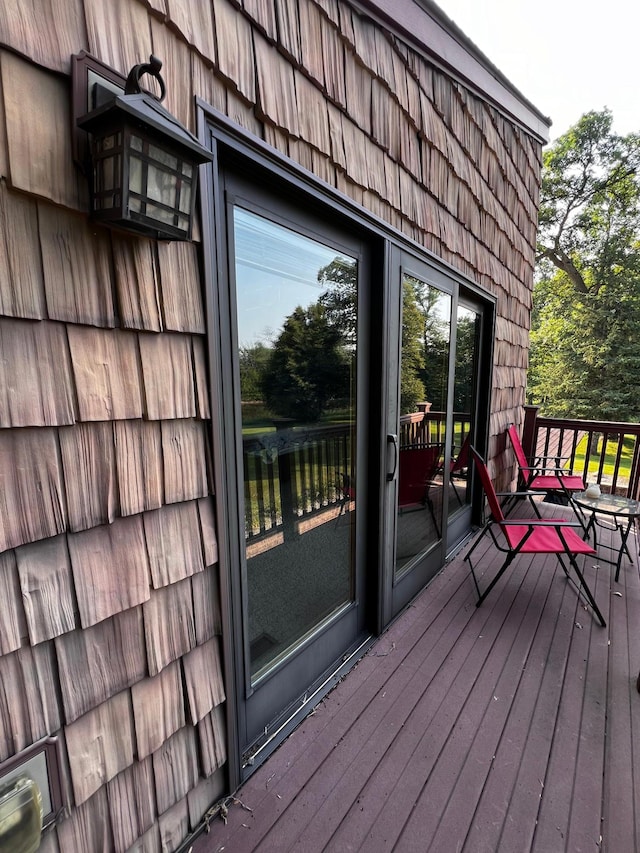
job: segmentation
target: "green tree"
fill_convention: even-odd
[[[344,404],[350,393],[351,357],[345,350],[341,330],[328,322],[326,309],[318,302],[305,309],[298,306],[285,322],[283,329],[273,347],[263,379],[264,398],[270,410],[281,417],[290,418],[307,423],[317,421],[330,406]]]
[[[640,388],[630,379],[637,371],[640,351],[636,330],[640,315],[640,138],[636,133],[621,137],[613,132],[610,111],[588,113],[544,153],[539,229],[537,278],[532,319],[529,401],[541,405],[544,415],[636,420],[640,412]]]
[[[319,283],[326,288],[320,297],[319,301],[326,311],[327,321],[333,326],[341,331],[345,344],[351,346],[355,346],[357,334],[357,264],[355,260],[337,255],[332,262],[319,270],[317,277]]]
[[[250,346],[240,347],[239,354],[241,397],[243,401],[255,401],[262,399],[263,378],[268,365],[271,352],[270,348],[261,343]]]
[[[417,403],[425,400],[425,386],[421,375],[424,371],[424,317],[421,309],[420,294],[421,282],[405,275],[402,285],[402,339],[400,389],[400,409],[401,415],[417,411]]]

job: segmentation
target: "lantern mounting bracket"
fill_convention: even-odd
[[[161,90],[158,100],[163,101],[166,91],[165,84],[159,73],[163,63],[153,56],[150,63],[142,63],[133,67],[127,77],[85,51],[79,53],[72,56],[71,70],[72,74],[72,110],[71,121],[72,155],[77,166],[88,176],[90,169],[90,159],[88,146],[87,133],[77,126],[77,119],[89,112],[105,104],[116,95],[125,93],[127,84],[136,69],[145,69],[150,66],[149,74],[157,80]],[[152,91],[140,88],[139,79],[144,71],[139,71],[137,78],[137,86],[136,93],[146,92],[153,95]],[[154,74],[153,59],[160,65]]]
[[[156,57],[152,55],[149,63],[143,63],[135,65],[130,71],[125,84],[124,90],[125,94],[142,94],[139,82],[142,75],[146,73],[156,79],[160,87],[160,92],[159,103],[164,100],[166,93],[166,89],[164,81],[160,74],[162,66],[162,61]]]

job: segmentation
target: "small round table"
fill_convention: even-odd
[[[585,529],[585,538],[588,539],[589,533],[593,530],[594,540],[594,548],[597,548],[596,526],[600,526],[595,517],[599,514],[613,517],[615,528],[620,532],[621,540],[617,560],[613,561],[600,558],[604,561],[616,566],[615,581],[618,581],[622,557],[625,552],[631,561],[632,558],[627,546],[627,541],[635,520],[640,514],[640,502],[617,495],[603,494],[591,497],[584,492],[573,495],[572,500],[579,508],[590,512],[591,516]],[[602,546],[615,551],[615,547],[604,545]]]

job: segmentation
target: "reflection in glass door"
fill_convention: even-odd
[[[451,296],[417,277],[404,273],[402,277],[402,320],[400,358],[400,397],[395,576],[396,580],[412,568],[442,539],[443,505],[446,483],[443,473],[447,435],[447,414],[450,336]]]
[[[450,518],[469,506],[471,497],[469,471],[470,459],[469,446],[474,442],[478,377],[478,360],[480,340],[480,329],[481,313],[473,308],[458,303],[456,317],[456,352],[454,370],[453,429],[451,447],[451,459],[449,464],[448,513]]]
[[[233,265],[236,301],[236,326],[239,356],[245,558],[242,579],[244,639],[245,719],[243,741],[247,747],[265,734],[266,728],[318,678],[357,642],[363,630],[362,582],[356,572],[356,473],[358,468],[356,395],[359,258],[236,204],[231,207],[233,227]]]

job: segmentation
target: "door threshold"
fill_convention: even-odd
[[[325,674],[288,708],[280,717],[264,730],[263,734],[242,756],[241,780],[242,784],[252,775],[287,737],[364,655],[377,638],[369,634],[365,639],[343,656],[340,662],[329,674]]]

